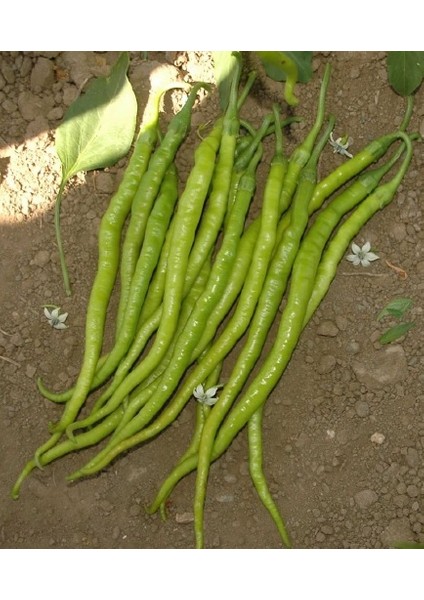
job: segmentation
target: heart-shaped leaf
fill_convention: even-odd
[[[129,63],[128,53],[122,53],[108,77],[101,77],[96,79],[89,84],[86,91],[70,106],[56,132],[55,146],[62,164],[62,180],[66,181],[79,172],[102,168],[112,165],[128,153],[132,143],[136,126],[137,102],[132,87],[127,77],[127,71]]]
[[[78,172],[103,168],[114,164],[128,153],[132,143],[136,126],[137,100],[127,76],[129,53],[123,52],[107,77],[97,78],[89,84],[86,91],[71,104],[56,132],[55,146],[62,165],[62,179],[55,206],[55,227],[57,244],[66,294],[71,295],[70,285],[61,236],[60,223],[61,203],[66,182]]]
[[[400,51],[392,51],[387,53],[387,66],[389,82],[396,92],[403,96],[409,96],[421,85],[424,74],[424,52],[408,51],[410,52]]]

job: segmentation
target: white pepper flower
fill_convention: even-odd
[[[50,311],[46,306],[44,309],[44,314],[48,320],[49,323],[53,328],[61,330],[67,328],[65,322],[68,316],[68,313],[59,314],[61,308],[57,307]]]
[[[348,148],[351,144],[353,140],[349,136],[340,137],[335,140],[331,131],[329,142],[333,149],[333,153],[338,153],[345,156],[349,158],[353,158],[353,155],[347,151]]]
[[[214,387],[209,388],[205,391],[203,384],[199,384],[195,389],[194,387],[193,393],[194,397],[200,402],[208,406],[212,406],[218,401],[218,396],[215,396],[217,390],[223,385],[212,386]]]
[[[366,242],[362,247],[358,246],[356,243],[352,243],[352,246],[351,246],[353,254],[347,255],[346,259],[351,262],[356,266],[360,264],[365,267],[368,267],[372,261],[379,259],[379,257],[374,253],[370,251],[371,247],[370,242]]]

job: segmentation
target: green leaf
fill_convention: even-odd
[[[214,70],[215,80],[218,87],[220,100],[221,109],[225,111],[228,105],[231,86],[231,82],[233,78],[234,71],[237,65],[237,58],[233,55],[233,51],[216,51],[211,53],[214,65]]]
[[[379,338],[379,342],[383,345],[388,344],[405,335],[409,330],[415,326],[415,322],[408,322],[406,323],[401,323],[389,329]]]
[[[62,164],[62,181],[65,182],[79,172],[102,168],[112,165],[128,153],[132,143],[136,126],[137,104],[135,95],[126,74],[129,66],[129,53],[123,52],[113,68],[109,76],[98,78],[91,82],[84,93],[74,101],[65,114],[63,122],[57,127],[55,146]]]
[[[295,64],[297,69],[297,81],[301,83],[306,83],[312,78],[312,52],[308,51],[277,51],[263,52],[261,51],[257,53],[260,58],[266,72],[268,76],[276,81],[285,81],[287,78],[287,72],[284,67],[284,59],[287,58]]]
[[[389,315],[399,319],[403,317],[407,310],[411,308],[413,304],[412,300],[408,298],[404,298],[400,297],[392,300],[387,304],[377,316],[377,320],[381,320],[385,316]]]
[[[408,52],[402,51],[392,51],[387,53],[387,65],[389,82],[396,92],[402,96],[410,96],[421,85],[424,74],[424,52],[420,52],[412,51]]]
[[[71,104],[56,132],[55,146],[62,165],[62,179],[56,200],[55,213],[55,227],[57,244],[66,295],[72,295],[61,234],[60,223],[61,204],[66,182],[78,172],[102,168],[112,165],[128,153],[132,143],[136,126],[137,100],[126,74],[129,66],[129,54],[123,52],[107,77],[97,78],[87,86],[87,90]]]

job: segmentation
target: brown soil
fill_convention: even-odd
[[[109,169],[75,177],[63,202],[62,230],[73,287],[71,299],[63,292],[53,224],[54,201],[61,169],[54,148],[54,132],[66,108],[92,76],[106,74],[118,53],[68,52],[1,52],[0,57],[0,205],[1,267],[0,306],[0,433],[1,455],[0,484],[0,548],[189,548],[193,547],[192,510],[194,474],[183,480],[172,495],[166,522],[157,515],[149,516],[143,511],[190,437],[194,402],[163,435],[117,460],[99,476],[68,485],[64,478],[93,454],[93,449],[69,456],[31,474],[24,484],[18,501],[10,499],[10,489],[24,464],[48,435],[47,424],[60,416],[61,408],[42,398],[35,387],[37,375],[53,388],[62,391],[76,380],[82,355],[85,309],[97,261],[97,227],[126,162]],[[325,300],[304,333],[288,368],[266,405],[264,426],[265,471],[296,548],[388,548],[400,541],[424,542],[424,451],[422,326],[424,257],[421,199],[424,177],[422,148],[417,144],[413,163],[393,203],[369,222],[355,241],[360,244],[369,240],[381,258],[366,269],[343,262]],[[346,133],[353,138],[353,153],[378,136],[393,130],[401,121],[405,102],[389,88],[384,53],[332,52],[315,54],[313,81],[298,88],[300,124],[293,127],[287,143],[292,149],[312,124],[320,78],[327,61],[333,66],[328,108],[336,117],[336,138]],[[205,512],[205,544],[211,548],[279,548],[280,542],[276,529],[253,489],[248,472],[246,436],[244,430],[221,459],[212,466]],[[170,64],[187,80],[214,80],[209,54],[193,52],[131,53],[130,77],[142,108],[148,88],[147,75],[158,62]],[[390,347],[381,347],[377,337],[392,323],[375,319],[390,299],[400,296],[411,298],[415,303],[408,316],[417,326]],[[217,93],[212,90],[195,109],[192,132],[178,155],[179,172],[184,180],[191,166],[198,128],[218,115]],[[243,109],[243,115],[257,126],[282,89],[262,80]],[[66,331],[52,330],[42,312],[45,304],[56,304],[69,314]],[[321,177],[345,160],[327,147],[320,165]],[[424,130],[423,89],[417,95],[411,130]],[[263,189],[266,163],[259,171],[257,199]],[[171,95],[165,105],[164,125],[172,112]],[[386,261],[403,269],[407,277],[387,265]],[[117,298],[111,305],[111,321]]]

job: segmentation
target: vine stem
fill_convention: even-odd
[[[57,196],[56,201],[54,219],[56,238],[60,262],[62,274],[63,281],[65,290],[67,296],[71,296],[71,289],[68,269],[66,264],[65,255],[63,247],[60,225],[61,207],[64,189],[66,184],[66,180],[62,180]]]

